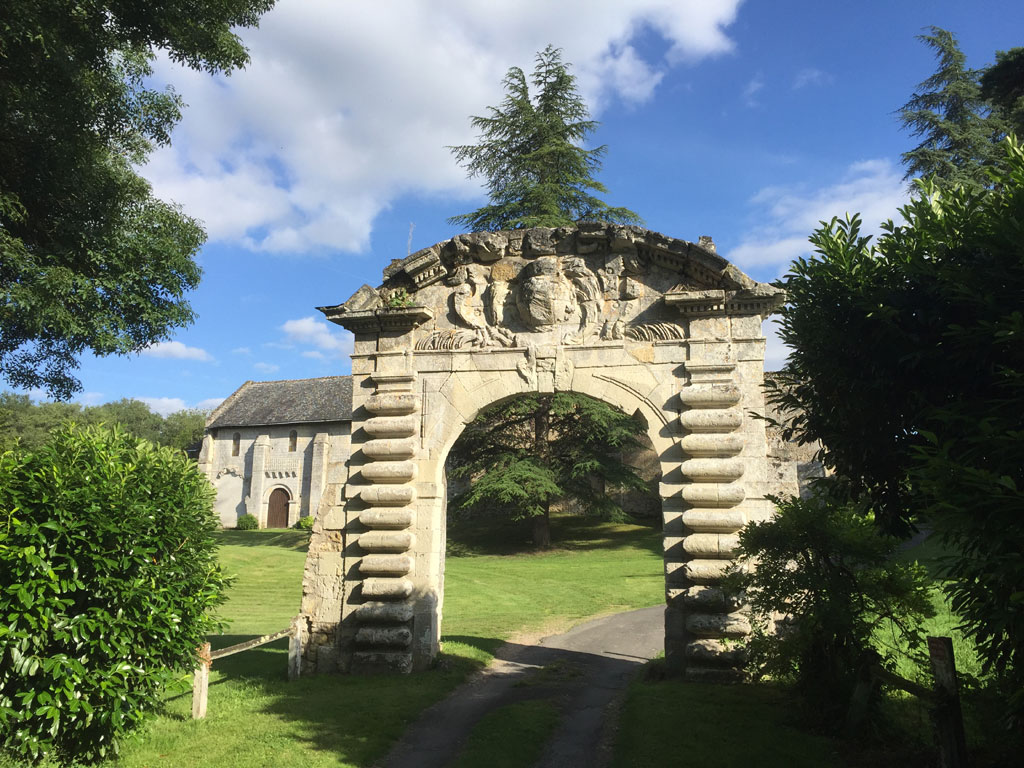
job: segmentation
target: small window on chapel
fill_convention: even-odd
[[[291,430],[289,437],[289,446],[288,448],[289,452],[295,452],[297,447],[297,430]]]
[[[239,456],[240,446],[240,433],[233,433],[232,444],[232,451],[231,455],[235,457]]]

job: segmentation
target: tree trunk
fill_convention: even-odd
[[[549,511],[546,504],[543,514],[532,517],[533,545],[538,549],[546,549],[551,547],[551,539]]]
[[[545,462],[549,461],[549,447],[550,413],[543,401],[534,415],[535,427],[535,453],[539,459]],[[539,549],[551,548],[550,512],[550,501],[546,499],[543,503],[543,513],[533,517],[533,542],[535,547]]]

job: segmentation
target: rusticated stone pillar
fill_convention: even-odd
[[[373,415],[362,424],[368,439],[359,448],[365,460],[360,472],[366,484],[357,492],[365,509],[359,513],[358,523],[364,530],[355,540],[363,554],[358,567],[362,587],[352,616],[356,624],[352,668],[356,673],[381,669],[409,672],[413,666],[412,646],[414,609],[412,601],[414,558],[409,554],[415,545],[414,512],[418,420],[417,414],[421,407],[420,399],[415,393],[415,375],[372,375],[377,391],[363,406]]]

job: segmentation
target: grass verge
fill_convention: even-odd
[[[424,708],[447,695],[474,670],[490,661],[493,651],[506,639],[525,632],[556,631],[590,616],[659,603],[662,598],[660,534],[649,527],[573,519],[555,521],[556,549],[538,554],[514,554],[502,525],[479,531],[458,547],[463,556],[448,558],[444,626],[444,661],[435,670],[393,678],[329,676],[286,682],[286,640],[215,662],[211,675],[208,718],[200,722],[190,720],[190,680],[183,679],[178,690],[169,692],[164,712],[152,719],[146,729],[126,743],[117,768],[188,768],[211,765],[220,768],[296,765],[309,766],[368,766],[382,755]],[[308,533],[297,531],[220,532],[222,565],[237,577],[222,614],[229,623],[227,634],[210,639],[215,649],[286,627],[298,609]],[[482,744],[492,739],[486,729],[537,733],[556,720],[543,704],[511,711],[511,719],[486,724]]]

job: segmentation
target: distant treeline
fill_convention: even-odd
[[[51,430],[70,420],[83,425],[105,424],[109,426],[117,425],[138,437],[185,451],[198,446],[202,439],[207,411],[192,409],[181,410],[164,417],[154,412],[143,402],[130,398],[95,406],[86,406],[71,402],[51,402],[33,403],[29,396],[5,392],[0,394],[0,449],[9,449],[18,441],[22,447],[32,449],[42,445]]]

